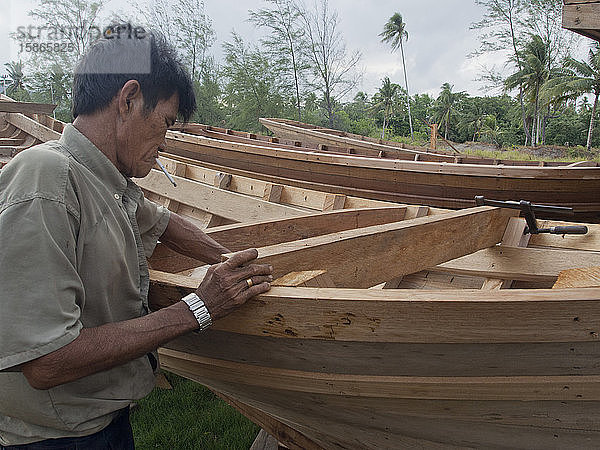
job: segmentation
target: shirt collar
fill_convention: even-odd
[[[77,161],[82,164],[116,192],[123,193],[129,184],[133,182],[121,174],[109,159],[84,135],[71,124],[67,124],[64,128],[62,135],[59,141]]]

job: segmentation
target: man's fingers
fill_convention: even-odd
[[[267,264],[251,264],[238,269],[237,276],[241,278],[248,278],[253,276],[266,275],[271,275],[273,271],[272,266]]]
[[[247,300],[255,296],[266,292],[270,290],[270,283],[266,282],[264,282],[253,286],[248,289],[243,293],[245,298],[245,300]]]
[[[250,262],[254,260],[258,257],[258,253],[257,249],[251,248],[253,249],[248,249],[234,253],[222,264],[226,265],[232,269],[241,266]]]
[[[272,275],[264,275],[262,276],[254,276],[247,278],[244,279],[240,282],[243,284],[243,288],[249,288],[253,286],[258,285],[265,282],[269,283],[274,280]]]

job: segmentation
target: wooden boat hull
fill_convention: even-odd
[[[193,159],[216,168],[251,177],[318,190],[324,190],[362,197],[395,202],[419,204],[445,208],[460,208],[474,206],[474,196],[481,195],[500,200],[516,200],[525,199],[534,203],[545,203],[574,208],[576,220],[597,221],[600,217],[600,168],[579,167],[573,168],[551,167],[513,167],[384,160],[333,155],[314,152],[308,153],[296,150],[268,148],[253,144],[212,139],[177,132],[169,134],[167,140],[167,153]]]
[[[276,287],[216,324],[204,335],[191,334],[171,342],[158,351],[163,368],[207,385],[266,428],[273,421],[286,425],[288,431],[278,434],[280,426],[268,430],[292,448],[566,448],[595,448],[600,442],[600,344],[596,325],[600,320],[600,289],[531,289],[487,291],[482,289],[452,290],[300,288]],[[590,234],[569,240],[556,236],[536,236],[531,244],[546,248],[547,259],[563,260],[563,264],[598,264],[598,226],[592,225]],[[188,277],[163,278],[154,273],[150,301],[175,301],[196,286]],[[314,261],[314,267],[323,267],[322,259],[296,253],[293,264],[305,271],[304,261]],[[531,275],[513,274],[534,284],[543,270],[529,263]],[[498,265],[487,266],[487,276],[514,276]],[[406,259],[391,271],[397,271],[406,264],[420,265],[422,256]],[[388,245],[403,248],[408,244],[389,238]],[[364,264],[362,277],[369,278],[373,265]],[[408,223],[442,220],[442,214]],[[360,246],[366,262],[374,250]],[[514,267],[529,249],[520,249],[523,256],[510,258]],[[290,438],[290,430],[300,434],[306,441]],[[300,241],[310,253],[311,238]],[[589,260],[576,261],[577,249]],[[329,238],[336,247],[341,235]],[[569,250],[573,257],[555,256]],[[381,266],[393,265],[393,255]],[[464,266],[474,271],[473,262]],[[431,248],[441,248],[431,240]],[[351,263],[346,270],[355,272]],[[449,232],[458,236],[457,228]],[[293,248],[288,242],[281,247]]]
[[[248,335],[220,330],[201,335],[190,335],[172,342],[159,351],[163,368],[199,382],[242,403],[264,412],[299,432],[323,448],[445,448],[449,446],[481,448],[594,448],[600,441],[600,379],[597,366],[600,349],[599,342],[524,342],[518,343],[434,342],[430,343],[384,342],[348,341]],[[252,311],[250,307],[242,314],[248,319],[248,328],[253,328]],[[425,314],[442,317],[446,311],[437,311],[434,305]],[[431,341],[443,340],[434,332]],[[288,317],[283,308],[281,321]],[[505,337],[510,335],[511,329],[505,329]],[[406,327],[405,320],[397,325]]]

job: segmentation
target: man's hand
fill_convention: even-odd
[[[254,296],[267,292],[270,288],[270,283],[273,279],[272,274],[273,269],[270,265],[262,264],[247,264],[258,258],[258,251],[254,249],[248,249],[233,254],[229,259],[219,264],[215,264],[209,268],[206,275],[195,293],[204,301],[213,321],[225,316]],[[251,280],[250,284],[247,280]]]

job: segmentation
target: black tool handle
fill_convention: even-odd
[[[477,206],[492,206],[505,208],[518,209],[522,210],[522,206],[521,202],[511,201],[506,201],[490,200],[483,197],[485,196],[475,196],[475,202]],[[559,214],[564,215],[574,215],[573,208],[548,205],[530,204],[531,210],[537,213]]]
[[[549,233],[552,234],[587,234],[588,230],[587,226],[555,226],[549,228]]]

